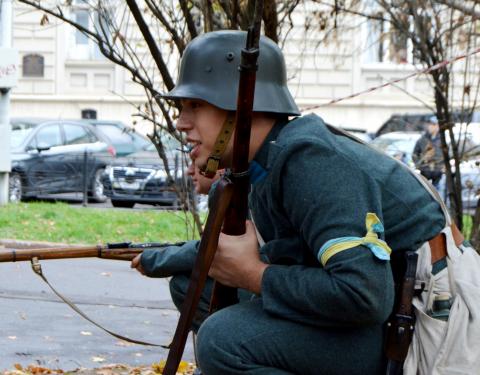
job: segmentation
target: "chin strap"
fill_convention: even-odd
[[[200,173],[204,176],[208,178],[213,178],[218,170],[221,158],[224,153],[232,135],[234,131],[235,125],[235,112],[231,111],[232,112],[228,112],[227,117],[223,124],[220,132],[218,135],[214,145],[214,150],[208,159],[206,165],[200,168]]]

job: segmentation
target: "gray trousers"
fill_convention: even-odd
[[[368,375],[385,374],[385,362],[383,355],[383,330],[381,326],[334,328],[314,327],[275,317],[265,312],[262,307],[262,298],[251,299],[247,293],[238,295],[242,302],[219,311],[207,318],[212,285],[212,280],[208,280],[194,319],[193,330],[198,331],[197,342],[198,364],[204,375],[230,375],[241,374],[264,375],[308,374],[323,375]],[[170,280],[170,288],[173,301],[178,309],[182,305],[189,281],[187,275],[177,275]]]

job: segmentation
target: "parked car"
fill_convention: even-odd
[[[380,127],[375,134],[375,137],[392,132],[422,132],[425,130],[425,126],[429,121],[431,117],[436,114],[429,112],[427,113],[416,113],[394,114],[384,123]],[[480,122],[480,112],[467,113],[459,111],[455,111],[452,115],[454,123],[461,123]]]
[[[93,126],[104,135],[107,140],[114,146],[117,156],[125,156],[135,152],[140,151],[152,143],[148,138],[136,132],[135,128],[130,127],[119,121],[97,120],[84,120]]]
[[[115,151],[105,138],[91,126],[86,123],[62,120],[50,120],[26,118],[12,118],[11,123],[11,155],[12,167],[9,179],[9,200],[15,202],[27,197],[33,197],[45,194],[76,192],[82,192],[86,181],[88,193],[93,200],[101,202],[106,200],[100,179],[107,164],[111,164]]]
[[[167,181],[167,174],[165,170],[164,165],[154,145],[150,144],[141,151],[131,154],[126,157],[116,159],[106,170],[102,178],[105,193],[111,200],[113,206],[118,207],[131,208],[137,203],[157,205],[177,205],[178,201],[178,196],[173,185]],[[173,179],[180,185],[183,178],[181,156],[179,151],[174,151],[169,153],[169,165]],[[169,151],[174,148],[168,147]]]
[[[379,136],[371,141],[370,145],[379,150],[403,162],[410,167],[415,168],[412,158],[413,151],[417,140],[421,137],[422,133],[418,132],[391,132]]]
[[[366,129],[354,128],[347,128],[341,127],[341,129],[347,132],[365,142],[368,143],[372,140],[372,134],[369,133]]]
[[[472,159],[464,161],[460,164],[462,183],[462,197],[463,207],[466,212],[470,212],[476,208],[477,202],[480,197],[480,161]],[[439,192],[441,196],[447,203],[449,206],[449,199],[447,195],[446,181],[446,177],[444,174],[439,183]]]

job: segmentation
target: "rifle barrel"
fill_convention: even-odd
[[[96,257],[104,259],[110,259],[130,261],[137,255],[143,252],[146,248],[115,248],[111,249],[104,246],[90,246],[86,247],[74,247],[42,248],[19,249],[9,248],[0,249],[0,262],[6,262],[29,261],[35,258],[42,260],[81,258]]]

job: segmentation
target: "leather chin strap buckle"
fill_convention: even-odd
[[[207,162],[206,166],[202,169],[200,171],[201,174],[206,177],[211,179],[215,176],[219,166],[220,159],[214,156],[210,156],[207,161]]]
[[[208,178],[213,178],[218,170],[221,158],[224,153],[232,135],[235,127],[235,112],[229,112],[223,124],[220,132],[218,135],[214,145],[214,150],[207,160],[206,165],[202,168],[200,168],[200,173],[204,176]]]

